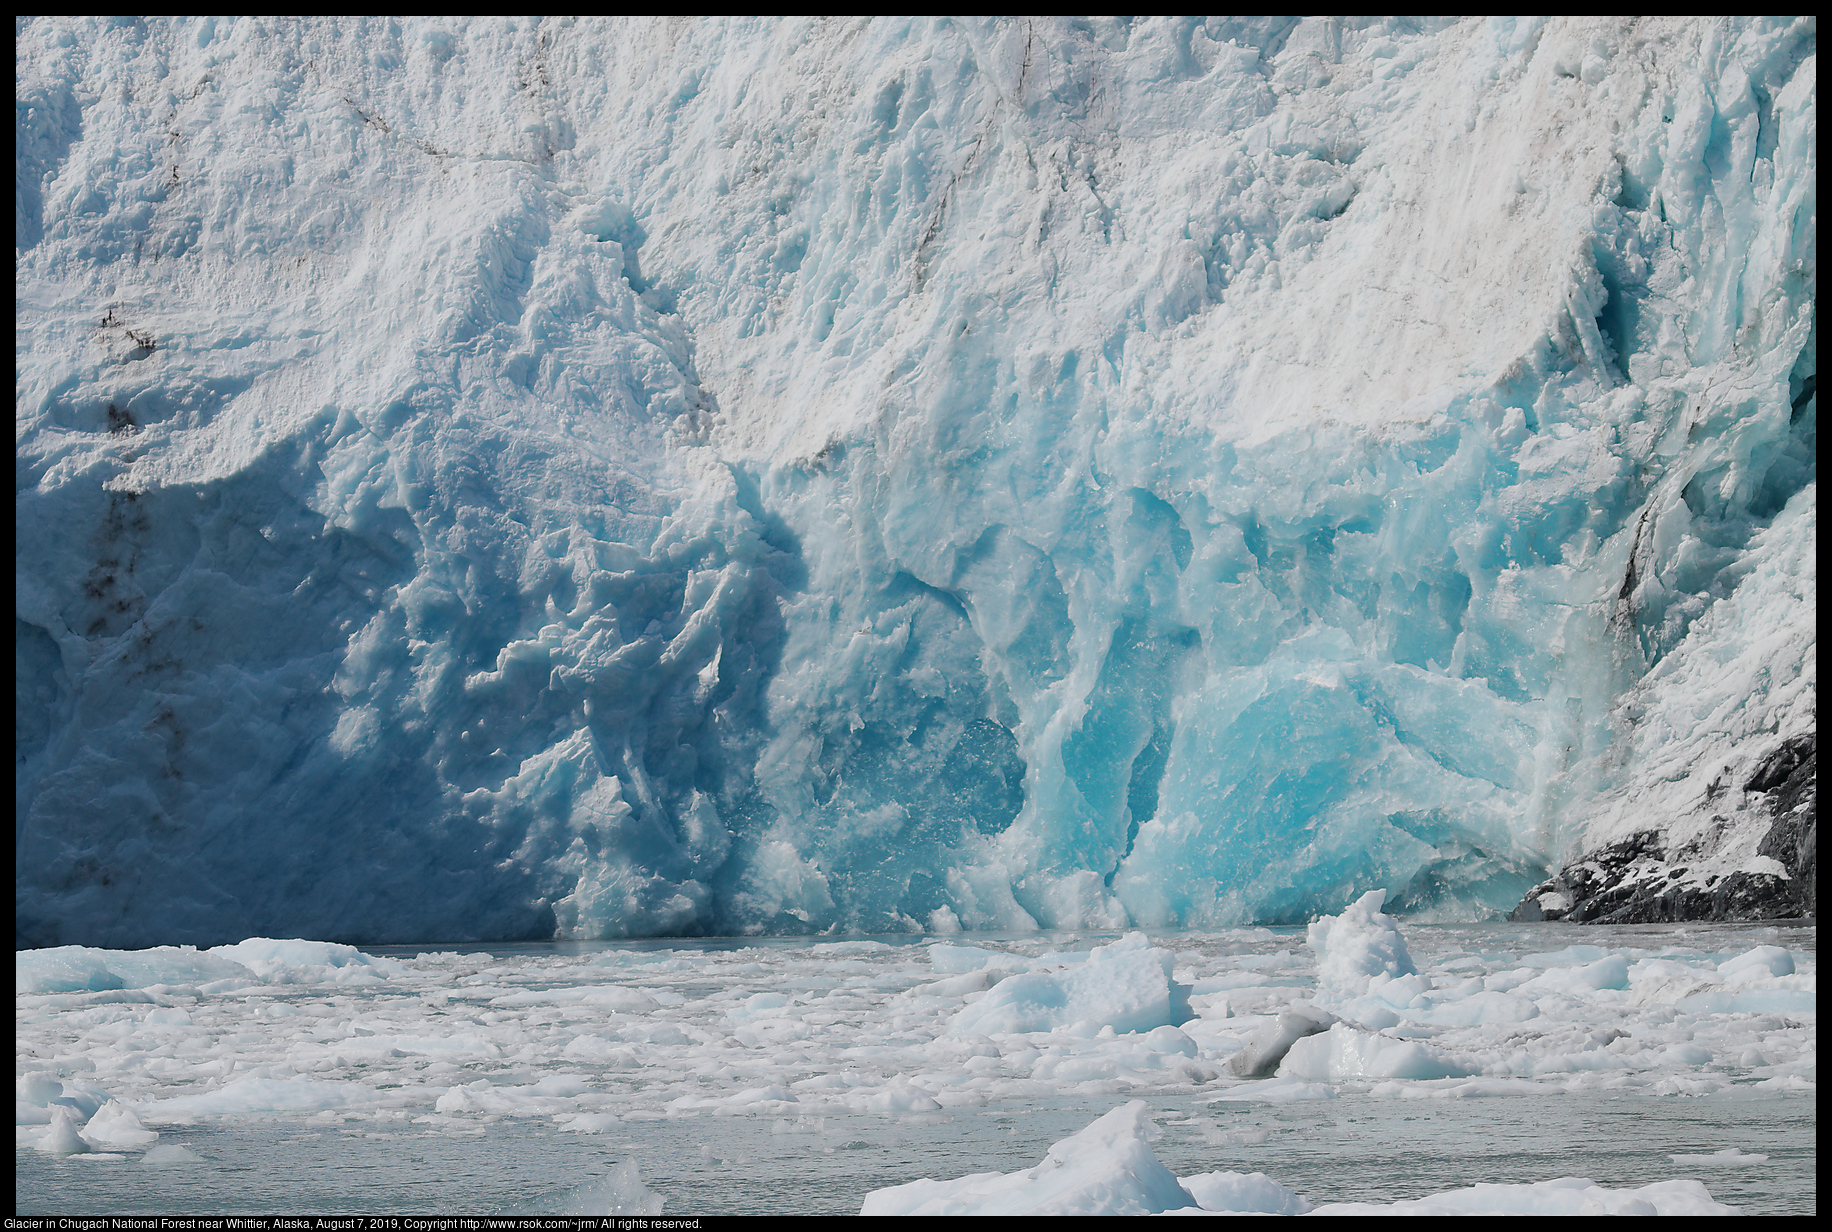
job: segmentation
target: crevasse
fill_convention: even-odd
[[[1714,779],[1814,721],[1816,38],[1812,19],[1491,21],[443,21],[93,19],[22,21],[17,44],[17,919],[22,944],[219,943],[258,934],[364,940],[1297,922],[1381,887],[1396,910],[1457,918],[1505,909],[1574,846],[1693,807]]]

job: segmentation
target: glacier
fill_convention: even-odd
[[[1810,898],[1816,631],[1816,62],[1813,18],[1533,20],[502,20],[37,18],[16,23],[16,927],[21,946],[217,945],[262,935],[349,942],[1300,923],[1383,889],[1391,909],[1426,920],[1574,911],[1604,851],[1613,889],[1654,886],[1674,913]]]

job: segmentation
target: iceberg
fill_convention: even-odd
[[[218,946],[260,936],[356,943],[721,934],[1202,927],[1308,922],[1380,889],[1397,913],[1460,920],[1508,912],[1742,914],[1810,906],[1816,575],[1816,66],[1813,18],[815,20],[30,18],[16,35],[16,933],[26,947]],[[73,956],[68,986],[105,992]]]

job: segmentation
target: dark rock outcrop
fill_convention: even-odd
[[[1790,918],[1816,915],[1816,732],[1790,738],[1762,759],[1743,787],[1748,806],[1734,817],[1714,816],[1713,835],[1724,841],[1746,826],[1768,825],[1755,853],[1779,862],[1787,873],[1739,870],[1704,877],[1688,876],[1705,852],[1695,843],[1679,849],[1670,848],[1662,831],[1650,829],[1589,852],[1528,893],[1509,918],[1516,921],[1563,920],[1580,923],[1623,923]]]

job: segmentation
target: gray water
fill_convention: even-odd
[[[157,1167],[126,1160],[53,1159],[29,1148],[17,1151],[17,1210],[20,1214],[257,1213],[482,1213],[505,1210],[606,1172],[632,1155],[669,1214],[855,1214],[867,1191],[927,1176],[940,1178],[1034,1166],[1049,1147],[1122,1100],[1099,1104],[1008,1106],[907,1118],[830,1116],[797,1122],[758,1117],[693,1117],[637,1123],[629,1132],[583,1138],[535,1121],[505,1121],[472,1136],[350,1129],[310,1132],[265,1123],[171,1128],[160,1141],[186,1145],[207,1159],[205,1163]],[[1153,1149],[1180,1176],[1211,1170],[1262,1171],[1313,1201],[1392,1201],[1477,1183],[1517,1183],[1580,1175],[1614,1188],[1688,1176],[1702,1180],[1715,1198],[1759,1215],[1816,1213],[1816,1100],[1810,1095],[1698,1099],[1638,1096],[1590,1099],[1564,1096],[1422,1102],[1357,1097],[1284,1105],[1207,1101],[1202,1095],[1148,1100],[1165,1132]],[[1676,1166],[1667,1156],[1730,1147],[1771,1156],[1767,1164],[1729,1168]]]

